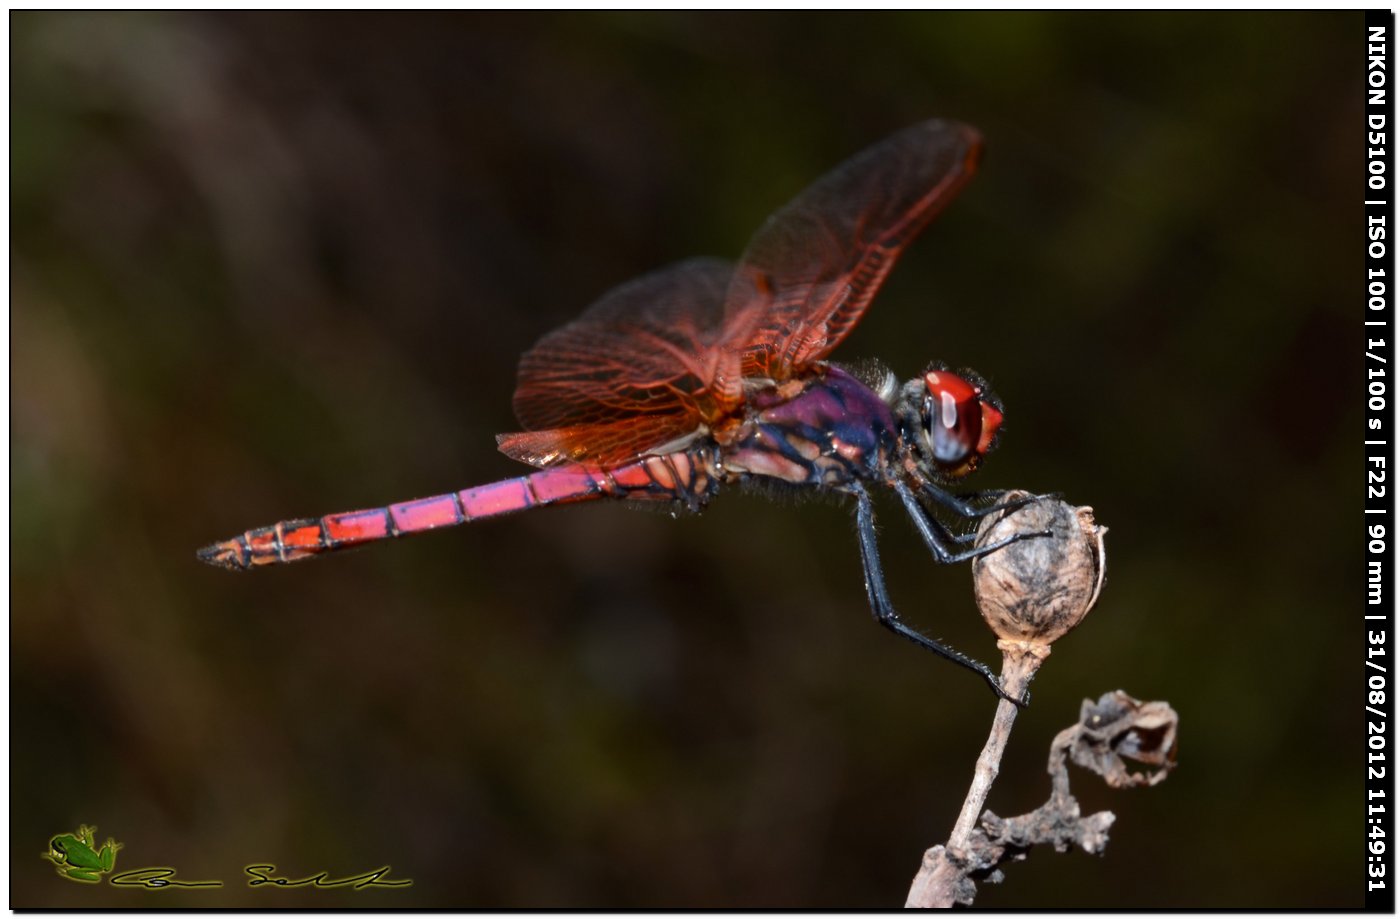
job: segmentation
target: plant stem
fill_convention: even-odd
[[[961,882],[966,882],[963,870],[950,859],[949,855],[960,855],[966,850],[993,783],[998,775],[1000,762],[1017,714],[1017,706],[1003,699],[998,704],[989,736],[975,766],[974,775],[962,808],[946,845],[933,847],[926,852],[921,867],[912,884],[905,906],[909,908],[947,908],[953,906]],[[1002,684],[1008,695],[1022,698],[1030,681],[1050,650],[1048,645],[1030,645],[1021,642],[999,641],[998,646],[1003,650]]]

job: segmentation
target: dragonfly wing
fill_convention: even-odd
[[[740,355],[723,345],[722,326],[724,296],[734,269],[731,263],[714,259],[691,259],[654,272],[611,290],[574,321],[546,335],[521,358],[513,409],[526,431],[497,438],[502,452],[539,467],[569,462],[619,463],[687,435],[738,405],[742,397]]]
[[[749,243],[724,300],[726,329],[747,343],[743,348],[743,375],[785,379],[797,368],[826,357],[857,323],[902,251],[972,176],[981,148],[981,136],[974,128],[954,122],[935,120],[912,126],[853,157],[816,182],[766,221]]]
[[[648,415],[621,421],[497,435],[498,448],[512,458],[541,468],[570,463],[578,463],[609,467],[623,464],[660,446],[675,442],[696,431],[702,422],[678,413],[661,415]]]

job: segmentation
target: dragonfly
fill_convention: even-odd
[[[904,129],[840,164],[771,216],[753,236],[737,264],[709,257],[681,261],[612,289],[574,320],[542,337],[521,359],[513,406],[523,431],[497,436],[499,450],[539,471],[459,491],[374,508],[285,521],[252,530],[198,550],[198,558],[217,567],[240,570],[307,559],[334,551],[545,506],[606,499],[670,503],[674,509],[698,512],[726,485],[764,483],[783,490],[835,492],[853,499],[866,591],[872,613],[882,627],[983,676],[998,695],[1008,699],[991,669],[906,624],[891,603],[878,553],[872,491],[892,489],[937,563],[955,563],[993,552],[1031,533],[972,548],[970,534],[955,534],[937,511],[972,520],[992,512],[978,494],[958,495],[949,488],[978,467],[997,442],[1004,407],[980,375],[935,363],[906,383],[878,364],[856,372],[825,360],[858,323],[903,251],[973,176],[983,146],[978,130],[950,120],[930,120]]]

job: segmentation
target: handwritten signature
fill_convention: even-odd
[[[112,886],[133,887],[141,887],[149,889],[158,889],[174,887],[223,887],[222,882],[217,880],[209,881],[187,881],[174,879],[175,869],[167,867],[149,867],[125,872],[111,876],[109,882]]]
[[[276,865],[247,865],[244,870],[249,877],[248,887],[258,887],[269,884],[279,888],[312,887],[322,889],[349,887],[358,890],[374,887],[410,887],[414,881],[407,879],[383,879],[392,869],[387,865],[357,875],[334,879],[325,871],[299,879],[274,876]],[[218,880],[192,881],[177,879],[175,869],[167,867],[148,867],[114,875],[109,879],[112,886],[152,889],[223,887],[223,882]]]
[[[253,877],[248,886],[255,887],[267,884],[272,884],[282,887],[300,887],[309,885],[319,888],[330,888],[350,886],[357,890],[369,887],[395,887],[410,886],[413,882],[408,879],[383,881],[379,880],[392,869],[387,865],[359,875],[332,880],[328,877],[328,872],[323,871],[318,874],[297,880],[291,880],[281,877],[273,877],[266,873],[276,870],[275,865],[251,865],[244,868],[246,874]]]

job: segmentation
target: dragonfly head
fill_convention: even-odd
[[[972,371],[963,370],[956,373],[941,367],[935,367],[904,387],[904,410],[899,413],[904,421],[906,439],[936,477],[943,480],[958,479],[978,468],[984,456],[994,447],[1003,416],[1000,400],[993,395],[983,379]]]

